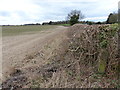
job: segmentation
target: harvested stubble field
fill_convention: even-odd
[[[10,46],[14,46],[14,49],[13,48],[8,52],[10,53],[12,49],[13,50],[17,49],[19,51],[14,51],[14,54],[12,59],[10,58],[5,59],[5,64],[7,63],[9,59],[10,59],[9,64],[11,61],[13,65],[10,66],[12,72],[6,72],[8,73],[6,77],[7,77],[3,83],[3,87],[5,88],[7,87],[16,89],[17,88],[114,88],[118,88],[119,86],[117,75],[118,75],[117,68],[118,64],[117,51],[117,29],[118,25],[83,25],[79,24],[68,28],[69,27],[58,26],[58,27],[51,30],[44,31],[44,33],[34,34],[36,36],[30,37],[34,35],[29,35],[29,40],[31,43],[25,42],[29,44],[18,45],[18,46],[17,48],[15,43],[15,45],[10,44],[12,45]],[[36,43],[32,41],[32,43],[31,40],[33,38],[38,38],[39,36],[39,39],[33,40],[37,42]],[[19,47],[21,47],[22,52],[17,54],[20,51]],[[6,57],[7,56],[3,53],[4,57]],[[12,39],[16,37],[11,37],[11,41]],[[8,54],[10,57],[12,54]],[[27,37],[21,36],[25,38]]]

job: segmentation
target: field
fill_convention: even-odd
[[[62,39],[64,39],[62,35],[65,33],[67,28],[62,26],[6,26],[2,28],[3,39],[2,37],[3,42],[2,46],[3,52],[3,60],[2,64],[3,70],[3,81],[4,81],[10,77],[11,77],[10,75],[16,72],[15,70],[23,68],[27,68],[32,67],[35,65],[42,65],[44,61],[43,60],[39,55],[37,58],[39,57],[40,58],[36,60],[38,61],[31,60],[31,58],[36,58],[35,54],[39,53],[42,54],[45,52],[45,54],[44,58],[48,58],[51,53],[52,50],[51,49],[56,49],[58,43],[58,46],[60,42],[61,44]],[[50,49],[51,50],[46,52],[46,49]],[[37,64],[32,64],[35,62],[37,62]],[[53,42],[58,42],[57,44],[55,43]],[[53,46],[50,45],[52,44]],[[52,48],[49,48],[50,47]]]
[[[120,84],[118,83],[117,72],[118,58],[116,57],[117,53],[117,47],[118,41],[117,43],[118,38],[117,34],[118,28],[118,24],[108,25],[93,25],[75,24],[77,25],[69,26],[70,27],[62,26],[11,26],[3,27],[3,79],[3,87],[5,88],[7,87],[16,89],[17,88],[101,88],[99,87],[106,88],[116,88],[120,87]]]
[[[2,29],[2,35],[4,36],[8,36],[19,35],[27,33],[33,33],[31,34],[41,31],[46,30],[57,27],[58,26],[52,25],[53,26],[49,25],[44,25],[46,26],[38,25],[29,25],[25,26],[3,26]]]

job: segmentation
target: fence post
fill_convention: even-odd
[[[118,61],[119,59],[118,64],[118,79],[120,83],[120,0],[118,3],[118,23],[119,27],[118,34]]]
[[[109,54],[107,50],[108,49],[102,48],[101,49],[99,57],[98,68],[99,73],[104,74],[106,73],[106,70],[108,58]]]

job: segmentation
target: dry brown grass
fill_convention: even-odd
[[[75,25],[71,27],[70,28],[67,35],[68,37],[68,39],[61,45],[63,46],[62,49],[64,48],[64,52],[60,53],[60,51],[58,51],[59,53],[55,56],[50,58],[51,62],[46,66],[47,68],[44,67],[42,68],[46,70],[42,70],[46,72],[42,73],[42,78],[44,78],[42,82],[40,84],[38,81],[38,86],[36,87],[47,88],[110,88],[119,87],[118,85],[117,78],[117,74],[116,70],[113,70],[111,66],[117,66],[117,56],[116,58],[117,52],[117,35],[116,35],[113,37],[107,37],[107,39],[109,42],[106,49],[108,51],[109,57],[106,57],[110,60],[107,63],[106,69],[106,73],[104,74],[100,74],[98,71],[98,66],[99,60],[101,56],[101,48],[99,42],[100,44],[100,40],[99,36],[100,32],[102,32],[100,28],[103,27],[108,27],[105,25],[106,26],[91,25],[93,26],[85,25]],[[49,75],[50,75],[50,77],[46,76]]]

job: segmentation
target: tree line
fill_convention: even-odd
[[[86,21],[80,21],[85,18],[84,14],[79,10],[72,10],[67,16],[67,20],[66,21],[62,21],[52,22],[53,21],[47,22],[45,22],[41,25],[55,25],[64,24],[68,24],[73,25],[77,23],[86,24],[90,25],[95,24],[111,24],[119,22],[118,21],[118,14],[116,13],[110,13],[108,16],[107,20],[103,22],[98,21],[100,22]]]

